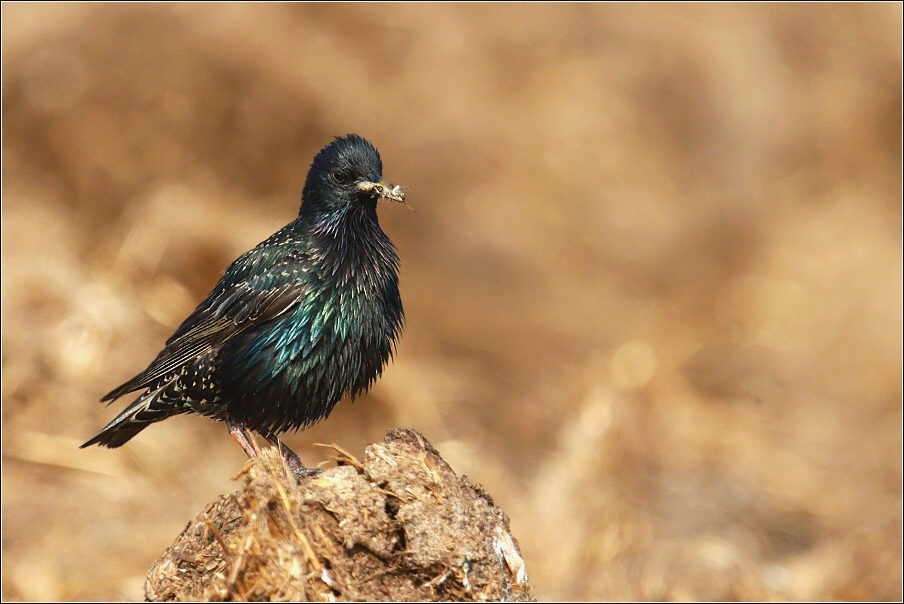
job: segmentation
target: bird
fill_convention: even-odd
[[[401,186],[387,184],[382,178],[382,161],[376,147],[360,135],[350,134],[335,138],[315,155],[306,178],[298,217],[230,264],[210,293],[182,323],[147,368],[100,399],[108,404],[133,391],[142,393],[95,436],[80,446],[120,447],[148,426],[179,414],[194,413],[221,421],[250,458],[257,457],[248,431],[256,432],[279,448],[291,469],[302,476],[314,474],[278,437],[283,431],[303,429],[325,418],[345,395],[354,399],[369,390],[395,352],[403,328],[404,314],[399,288],[400,260],[393,244],[378,223],[376,208],[379,199],[406,204]]]

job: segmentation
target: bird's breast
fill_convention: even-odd
[[[401,319],[401,305],[395,273],[379,278],[380,271],[371,269],[356,278],[341,274],[331,275],[311,284],[308,293],[285,319],[285,324],[279,331],[282,335],[275,344],[277,356],[282,366],[293,365],[293,373],[304,374],[330,367],[347,381],[356,379],[359,368],[372,365],[363,357],[374,356],[384,361],[398,332]]]

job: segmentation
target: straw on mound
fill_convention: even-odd
[[[245,489],[215,500],[189,525],[149,571],[145,589],[148,601],[201,600],[289,601],[294,600],[501,600],[526,601],[532,598],[519,548],[509,529],[509,519],[480,487],[471,484],[465,476],[459,477],[421,435],[413,430],[391,429],[382,442],[366,447],[363,464],[337,447],[339,465],[297,485],[274,448],[265,449],[247,473]]]

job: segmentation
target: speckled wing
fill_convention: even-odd
[[[255,273],[256,267],[244,262],[248,254],[238,259],[229,269],[213,291],[182,324],[167,342],[164,348],[144,372],[104,396],[101,401],[112,401],[127,393],[144,388],[157,388],[161,380],[166,380],[197,359],[213,351],[241,332],[276,318],[294,306],[303,298],[306,288],[298,272],[298,249],[285,250],[285,246],[272,246],[270,257],[280,252],[285,255],[282,261],[276,260],[274,264],[257,262],[257,266],[269,266],[266,270]],[[258,248],[259,259],[262,250]]]

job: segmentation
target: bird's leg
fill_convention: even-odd
[[[228,431],[243,449],[249,458],[253,459],[257,459],[257,454],[252,443],[250,441],[246,432],[241,424],[237,424],[227,419],[226,423]]]
[[[287,466],[294,474],[300,478],[309,477],[319,474],[323,471],[319,469],[309,469],[304,466],[299,456],[286,445],[280,441],[276,435],[271,434],[263,436],[272,444],[278,447],[281,454],[286,462]]]

